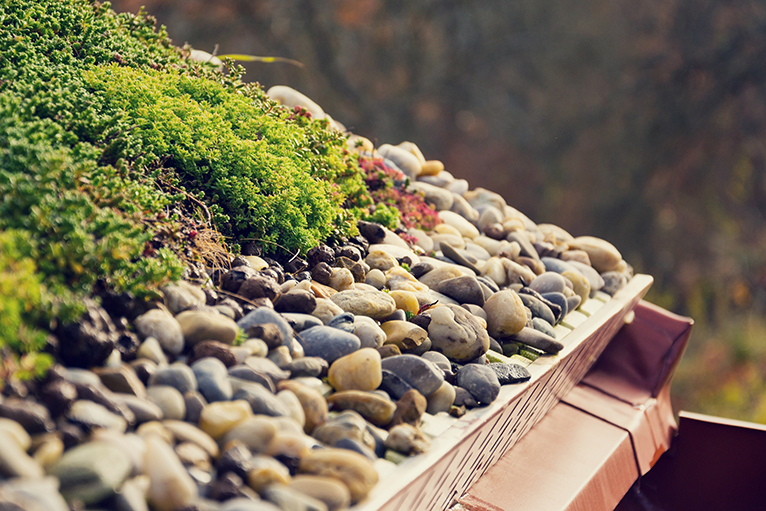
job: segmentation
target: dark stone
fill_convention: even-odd
[[[574,267],[567,262],[560,259],[555,258],[551,257],[542,257],[541,260],[545,266],[547,272],[554,272],[560,274],[566,271],[577,271]]]
[[[335,263],[335,254],[332,248],[324,244],[319,244],[308,251],[307,255],[307,259],[310,267],[314,267],[320,262],[324,262],[331,266]]]
[[[238,442],[231,447],[227,449],[221,454],[216,462],[216,468],[219,474],[232,473],[243,478],[247,478],[247,474],[253,467],[251,462],[252,454],[250,450],[245,446]]]
[[[248,241],[243,245],[240,252],[244,255],[261,256],[262,254],[262,250],[260,246],[256,242],[252,241]]]
[[[526,236],[518,232],[514,231],[509,233],[506,237],[506,240],[511,242],[515,241],[520,245],[521,249],[521,255],[531,258],[535,260],[539,261],[540,257],[536,250],[532,244]]]
[[[442,281],[436,285],[435,290],[448,296],[454,299],[460,303],[471,303],[479,306],[483,306],[485,301],[484,293],[479,282],[476,277],[468,276],[461,276]]]
[[[489,350],[502,354],[503,352],[501,344],[495,339],[491,337],[489,337],[490,341],[490,345]]]
[[[543,351],[546,353],[553,354],[557,353],[563,349],[563,344],[546,334],[532,328],[524,327],[521,331],[508,337],[503,339],[505,341],[511,341],[523,343]]]
[[[420,423],[421,418],[427,407],[427,400],[422,394],[415,389],[411,389],[404,394],[396,403],[396,409],[392,420],[388,427],[390,428],[402,423],[407,423],[417,427]]]
[[[77,445],[83,440],[85,433],[80,427],[67,421],[65,417],[62,416],[57,422],[56,427],[58,433],[66,449],[69,449]]]
[[[229,345],[216,341],[203,341],[195,345],[189,358],[186,364],[191,364],[197,360],[209,357],[215,358],[221,361],[227,368],[236,365],[237,361],[236,357],[231,350]]]
[[[273,349],[277,347],[285,344],[282,330],[280,328],[276,323],[264,323],[262,324],[254,325],[246,329],[245,333],[250,337],[259,338],[265,342],[269,349]]]
[[[471,364],[467,364],[460,369],[456,375],[456,380],[458,387],[468,390],[480,405],[487,405],[496,399],[500,390],[500,384],[494,370],[485,365]]]
[[[91,384],[78,382],[70,382],[75,386],[78,395],[78,399],[92,401],[104,407],[110,412],[123,417],[127,421],[129,425],[133,424],[135,419],[133,413],[124,405],[113,399],[111,391],[101,389]]]
[[[336,267],[348,269],[354,277],[355,282],[364,282],[366,276],[365,267],[360,263],[346,257],[341,256],[336,259],[335,266]]]
[[[194,424],[198,424],[202,410],[207,403],[204,397],[198,391],[189,391],[184,394],[184,399],[186,411],[184,421]]]
[[[319,357],[312,357],[303,357],[293,360],[282,368],[290,372],[291,378],[302,377],[317,377],[321,378],[327,374],[328,366],[327,361]]]
[[[316,326],[303,331],[296,337],[303,348],[306,356],[317,356],[326,360],[330,364],[339,358],[349,354],[357,350],[361,347],[361,342],[358,337],[351,333],[327,326]]]
[[[350,438],[343,438],[334,443],[333,447],[338,448],[350,450],[360,454],[372,461],[376,461],[377,457],[375,452],[365,445],[358,441]]]
[[[386,235],[384,228],[380,224],[364,221],[359,221],[357,224],[360,234],[371,244],[377,244],[382,243]]]
[[[60,326],[56,329],[56,335],[59,341],[59,357],[68,366],[86,368],[101,365],[111,353],[116,346],[119,335],[107,312],[92,300],[87,298],[83,301],[87,309],[84,315],[76,322]]]
[[[344,312],[336,316],[329,322],[327,326],[341,330],[348,333],[353,333],[355,329],[354,320],[354,316],[352,313]]]
[[[244,282],[250,275],[245,270],[230,270],[222,275],[220,279],[220,287],[225,291],[232,293],[237,293]],[[245,268],[244,266],[239,268]]]
[[[531,378],[531,375],[527,369],[519,364],[511,363],[491,363],[486,366],[494,371],[500,384],[502,385],[519,383],[527,381]]]
[[[393,372],[384,369],[382,372],[382,381],[379,387],[380,390],[384,390],[386,392],[393,398],[398,400],[409,391],[414,389],[413,387],[403,379]]]
[[[241,305],[235,300],[231,298],[227,297],[217,301],[216,305],[221,305],[226,306],[230,308],[234,311],[235,317],[234,316],[235,321],[239,321],[242,317],[244,313]]]
[[[233,395],[232,400],[246,400],[250,405],[254,414],[259,414],[276,417],[279,416],[290,416],[289,410],[286,405],[267,389],[259,384],[255,383],[245,382]]]
[[[524,300],[523,295],[527,295],[532,296],[536,298],[549,308],[552,313],[554,317],[554,325],[562,319],[563,319],[563,310],[561,306],[548,300],[536,291],[528,287],[522,287],[518,292],[519,296],[522,297],[522,301]]]
[[[316,307],[316,298],[311,292],[304,290],[294,290],[282,295],[275,305],[275,309],[279,312],[292,313],[298,313],[309,314],[313,312]]]
[[[379,353],[382,359],[385,358],[402,354],[400,349],[397,345],[393,344],[389,344],[381,346],[375,348]]]
[[[567,279],[559,274],[551,271],[547,271],[538,276],[527,286],[544,296],[547,293],[563,293],[565,288],[567,287]]]
[[[361,235],[357,235],[348,239],[348,242],[359,248],[362,258],[366,257],[369,249],[369,241]]]
[[[127,292],[117,293],[106,290],[98,294],[101,298],[102,306],[112,318],[117,318],[124,317],[131,321],[148,310],[146,306],[137,301],[132,293]]]
[[[531,327],[553,338],[556,338],[556,334],[554,329],[550,323],[540,318],[534,317],[531,322]]]
[[[229,376],[252,382],[258,383],[267,388],[270,392],[275,393],[276,389],[272,379],[268,375],[261,373],[246,365],[238,365],[228,370]]]
[[[271,265],[267,270],[273,274],[280,285],[285,282],[285,276],[284,271],[281,266]]]
[[[453,406],[460,407],[464,407],[473,408],[479,406],[478,402],[469,391],[459,386],[455,386],[456,396],[453,402]]]
[[[434,268],[433,264],[426,262],[419,262],[410,268],[410,272],[414,277],[418,279],[427,273],[433,270]]]
[[[284,264],[284,268],[285,272],[292,274],[302,273],[309,265],[306,260],[299,257],[295,257]]]
[[[332,274],[332,268],[328,264],[324,262],[319,262],[312,270],[312,277],[315,281],[320,283],[324,285],[330,285],[330,278]]]
[[[547,306],[543,301],[532,295],[524,293],[519,293],[519,296],[525,306],[530,309],[534,318],[542,319],[552,325],[556,324],[556,317],[550,307]],[[558,311],[560,314],[560,307]]]
[[[289,313],[284,313],[282,314],[294,331],[299,332],[311,327],[323,325],[322,321],[315,316],[307,314]]]
[[[164,385],[174,387],[182,394],[197,389],[197,381],[193,371],[187,364],[179,363],[175,363],[168,366],[157,368],[152,376],[149,380],[149,385]]]
[[[45,406],[30,400],[21,400],[14,398],[9,398],[0,404],[0,417],[8,418],[17,422],[31,435],[54,431],[55,425],[51,418],[49,411]]]
[[[477,260],[472,256],[466,252],[452,247],[449,243],[441,242],[440,247],[443,255],[453,261],[457,264],[471,269],[477,276],[481,274],[481,272],[476,266]]]
[[[407,354],[397,356],[389,357],[382,360],[381,365],[383,369],[394,373],[425,396],[432,394],[440,387],[444,380],[442,370],[438,368],[435,364],[418,356]],[[401,398],[401,395],[397,395],[396,399]]]
[[[431,319],[430,315],[426,314],[419,314],[412,317],[409,322],[411,322],[424,329],[424,330],[428,330],[429,324],[430,326]]]
[[[392,314],[383,320],[382,321],[382,322],[389,321],[406,321],[406,313],[401,309],[396,309]]]
[[[604,284],[600,290],[609,295],[612,296],[626,285],[628,280],[627,276],[623,273],[612,271],[601,274]]]
[[[152,361],[148,359],[140,358],[142,359],[137,359],[131,362],[130,363],[139,379],[147,386],[148,382],[157,369],[157,364]]]
[[[485,225],[482,231],[487,237],[497,240],[503,240],[505,237],[505,232],[501,224],[496,223]]]
[[[256,357],[249,357],[246,361],[246,365],[255,371],[269,377],[272,381],[277,383],[290,377],[289,372],[281,369],[272,361],[266,358]]]
[[[582,301],[581,297],[577,295],[573,295],[575,296],[571,296],[567,297],[567,307],[568,311],[573,311],[577,309],[580,305]]]
[[[295,274],[295,279],[299,282],[309,280],[311,280],[311,273],[308,271],[302,271]]]
[[[76,389],[72,384],[62,379],[54,379],[41,387],[39,391],[39,397],[42,402],[48,409],[52,417],[57,417],[67,411],[78,397]]]
[[[565,295],[561,293],[555,292],[548,293],[542,294],[541,293],[541,297],[551,303],[555,304],[560,308],[561,312],[561,316],[557,319],[557,323],[561,321],[569,312],[567,299]]]
[[[239,288],[237,294],[248,300],[259,298],[267,298],[273,301],[281,294],[280,286],[276,281],[265,277],[255,276],[245,280]]]
[[[213,481],[210,485],[209,490],[210,498],[221,502],[244,495],[242,491],[243,485],[243,481],[240,476],[231,472],[226,472],[219,476],[217,480]]]
[[[198,384],[198,389],[208,402],[227,401],[232,399],[233,390],[231,384],[228,379],[228,374],[226,366],[217,358],[208,357],[196,361],[191,366]]]
[[[237,256],[231,261],[230,265],[233,269],[234,268],[242,266],[251,267],[250,263],[249,262],[245,257],[241,256]]]
[[[361,261],[361,253],[360,249],[351,245],[347,245],[340,248],[339,257],[350,259],[352,261]]]

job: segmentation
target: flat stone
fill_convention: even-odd
[[[235,339],[239,331],[237,324],[230,318],[218,313],[211,312],[204,310],[196,311],[185,311],[176,316],[176,319],[181,326],[186,345],[193,346],[199,342],[207,340],[214,340],[230,345]]]
[[[318,326],[302,331],[298,337],[298,339],[307,356],[315,356],[320,357],[326,360],[331,364],[340,357],[347,355],[355,351],[361,347],[361,343],[358,337],[353,334],[349,333],[327,326]]]
[[[541,300],[535,296],[523,293],[519,293],[518,295],[524,305],[532,311],[533,318],[537,319],[541,319],[553,326],[556,322],[556,317],[548,306]]]
[[[69,421],[89,429],[100,428],[114,429],[121,432],[125,431],[127,427],[127,422],[123,417],[111,412],[103,406],[88,400],[79,400],[74,402],[66,416]]]
[[[594,269],[601,273],[615,270],[622,259],[620,252],[610,243],[602,239],[590,236],[581,236],[568,241],[569,249],[581,250],[585,251],[588,255]]]
[[[530,258],[534,260],[539,261],[540,257],[535,248],[527,236],[520,232],[512,232],[507,235],[506,240],[509,241],[518,243],[521,249],[521,255]]]
[[[542,294],[551,293],[549,292],[563,293],[566,286],[567,288],[566,279],[558,273],[548,271],[538,276],[529,284],[530,288]]]
[[[217,341],[202,341],[194,345],[192,352],[187,362],[190,364],[197,360],[203,359],[209,357],[218,359],[227,367],[231,367],[237,364],[237,359],[233,351],[231,346]]]
[[[510,341],[520,342],[528,345],[543,351],[546,353],[553,354],[557,353],[563,349],[563,345],[554,338],[532,328],[526,327],[519,332],[513,335],[504,338],[503,341],[507,342]]]
[[[134,325],[139,335],[142,339],[151,338],[155,338],[163,350],[175,355],[180,354],[184,347],[184,335],[181,326],[175,318],[166,312],[160,309],[152,309],[140,316],[134,321]],[[159,363],[156,359],[155,362]]]
[[[464,276],[466,274],[456,265],[451,265],[443,265],[428,272],[419,278],[419,281],[429,287],[434,289],[443,281],[453,278]]]
[[[132,394],[138,397],[145,397],[146,393],[144,385],[138,377],[132,367],[126,364],[122,364],[118,366],[97,367],[93,369],[93,372],[98,375],[103,385],[110,390],[114,392]]]
[[[414,355],[405,354],[384,358],[381,363],[382,369],[389,371],[399,377],[411,387],[416,389],[425,396],[427,396],[436,391],[441,385],[444,380],[443,373],[433,363]],[[396,398],[398,399],[402,396],[397,394]]]
[[[375,390],[380,385],[382,378],[380,354],[374,348],[362,348],[350,354],[337,359],[331,365],[328,372],[328,382],[338,391],[352,390],[367,391]]]
[[[328,372],[328,365],[327,361],[319,357],[308,356],[293,360],[283,368],[290,372],[291,377],[322,377]]]
[[[497,398],[500,390],[500,384],[494,370],[486,366],[475,364],[467,364],[459,369],[456,375],[456,384],[460,387],[468,390],[480,405],[485,405],[489,404]]]
[[[176,388],[182,394],[197,389],[197,381],[193,371],[188,365],[178,362],[168,366],[157,368],[149,379],[149,385],[167,385]]]
[[[449,279],[440,282],[436,287],[435,290],[446,295],[460,303],[468,303],[483,306],[485,301],[484,294],[479,282],[475,277],[467,276],[461,276]]]
[[[457,229],[461,236],[473,239],[478,237],[480,234],[479,230],[467,219],[457,213],[450,211],[439,211],[439,218],[445,223]]]
[[[383,427],[390,423],[396,410],[396,404],[376,393],[353,390],[343,391],[337,392],[327,397],[328,404],[334,409],[341,410],[352,410],[357,412],[373,424],[379,427]]]
[[[415,181],[410,184],[407,191],[423,193],[425,202],[433,206],[439,212],[447,210],[447,211],[452,207],[454,199],[451,191],[427,183],[422,181]]]
[[[480,323],[478,318],[461,307],[454,305],[445,305],[432,308],[429,312],[431,319],[428,328],[429,337],[432,342],[432,349],[441,352],[451,360],[462,363],[472,360],[486,352],[489,348],[489,338],[486,328]]]
[[[131,472],[132,464],[127,455],[118,447],[110,443],[102,441],[93,441],[78,446],[66,451],[60,460],[49,468],[49,473],[59,478],[61,494],[68,500],[79,500],[86,504],[94,504],[116,493]]]
[[[339,511],[347,508],[350,504],[350,494],[348,488],[336,478],[328,477],[298,474],[290,482],[289,487],[312,497],[323,502],[327,507],[329,511]]]
[[[531,378],[531,375],[527,369],[519,364],[511,363],[500,363],[496,362],[487,364],[487,367],[494,371],[500,384],[502,385],[520,383],[527,381]]]
[[[533,317],[531,326],[535,329],[555,339],[556,337],[556,333],[554,328],[551,323],[541,318],[537,317]],[[576,298],[580,297],[573,297]]]
[[[120,394],[118,393],[113,396],[118,402],[123,404],[128,407],[135,417],[135,423],[140,424],[151,421],[160,420],[164,417],[162,409],[146,398],[140,398],[134,395],[128,394]]]
[[[258,357],[248,357],[245,361],[246,366],[263,375],[268,377],[272,382],[277,382],[290,377],[290,373],[280,368],[272,361],[266,358]]]
[[[343,449],[327,448],[329,449],[314,450],[309,452],[300,460],[299,473],[331,477],[338,479],[346,485],[350,492],[352,503],[356,503],[366,497],[379,479],[378,474],[371,462],[362,455]]]

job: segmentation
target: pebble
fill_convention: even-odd
[[[185,418],[186,421],[192,423],[197,424],[199,421],[201,411],[208,403],[200,393],[196,391],[191,391],[184,394],[184,399],[186,411]]]
[[[102,384],[111,391],[121,393],[132,394],[138,397],[145,397],[146,393],[145,386],[138,377],[132,367],[126,364],[120,364],[119,366],[109,367],[95,367],[93,371],[100,379]]]
[[[385,441],[385,444],[388,448],[408,455],[413,454],[419,454],[425,452],[430,446],[430,442],[420,430],[407,423],[403,423],[396,426],[391,429],[388,436]]]
[[[378,270],[382,272],[386,272],[392,268],[399,266],[398,262],[395,257],[379,248],[372,248],[365,259],[366,264],[370,266],[371,270]]]
[[[174,451],[178,458],[184,466],[194,466],[208,472],[212,470],[212,465],[210,461],[210,456],[202,448],[195,444],[190,442],[180,442],[174,446]]]
[[[490,363],[485,366],[494,371],[500,384],[502,385],[519,383],[527,381],[531,378],[531,375],[527,369],[519,364],[511,363]]]
[[[233,378],[229,381],[237,388],[232,397],[235,400],[244,400],[249,404],[253,413],[271,416],[285,416],[289,415],[289,410],[276,396],[266,388],[258,383],[239,380]]]
[[[305,414],[301,404],[296,395],[291,390],[281,390],[276,395],[277,399],[284,405],[288,412],[287,416],[294,420],[302,429],[305,425]]]
[[[285,319],[295,332],[299,332],[313,326],[320,326],[323,324],[320,319],[310,314],[292,313],[282,313],[283,318]]]
[[[268,449],[271,442],[277,434],[278,430],[276,423],[268,418],[259,416],[256,416],[247,418],[225,433],[221,439],[222,445],[227,445],[234,441],[240,442],[244,446],[251,451],[255,453],[265,453]]]
[[[273,393],[277,390],[272,379],[268,375],[261,373],[246,365],[238,365],[228,370],[229,376],[239,379],[259,383],[269,390]]]
[[[186,404],[183,396],[176,388],[165,385],[154,385],[147,388],[147,396],[149,400],[159,407],[162,412],[162,416],[166,419],[184,420],[186,413]]]
[[[317,305],[312,314],[313,315],[321,320],[323,324],[327,324],[335,317],[339,314],[341,314],[345,311],[329,299],[317,298]]]
[[[501,337],[514,334],[522,329],[526,323],[527,319],[524,305],[519,295],[510,290],[505,290],[494,294],[486,301],[483,308],[487,315],[487,333],[494,338]]]
[[[554,338],[532,328],[526,327],[519,332],[502,340],[507,341],[512,341],[524,343],[550,354],[553,354],[557,353],[563,349],[563,345]]]
[[[573,270],[564,272],[561,275],[571,282],[573,291],[580,299],[580,304],[586,301],[590,295],[591,291],[591,285],[587,278],[577,270]],[[573,310],[577,308],[577,306],[573,307],[569,306],[569,310]]]
[[[155,385],[167,385],[176,388],[180,393],[184,394],[187,392],[197,390],[197,381],[193,371],[188,365],[178,362],[168,366],[157,368],[150,378],[148,382],[150,386]]]
[[[535,316],[532,320],[532,327],[537,330],[555,339],[557,337],[555,330],[550,322],[544,319]]]
[[[419,309],[419,302],[415,293],[403,290],[394,290],[389,293],[394,300],[397,309],[413,314],[417,314]]]
[[[328,380],[331,386],[338,391],[352,390],[369,391],[377,389],[382,380],[381,358],[379,353],[374,348],[362,348],[350,354],[337,359],[331,365],[328,372]]]
[[[9,398],[4,401],[0,401],[0,417],[10,419],[18,423],[30,434],[45,433],[54,431],[55,426],[50,416],[49,410],[43,406],[31,400],[22,400],[13,398]]]
[[[88,400],[76,400],[66,415],[69,421],[88,429],[101,428],[114,429],[123,433],[127,428],[127,421],[122,417],[110,411],[104,406]]]
[[[416,156],[407,150],[397,146],[393,146],[389,144],[383,144],[376,150],[380,155],[390,160],[411,179],[414,180],[417,176],[421,174],[422,169],[422,165]]]
[[[304,432],[310,435],[314,429],[325,422],[328,417],[328,405],[325,399],[320,392],[313,388],[293,380],[285,380],[278,384],[279,390],[289,390],[293,392],[300,402],[304,412],[305,419]]]
[[[480,217],[479,212],[465,200],[461,194],[455,192],[450,186],[449,190],[453,192],[453,203],[450,211],[454,212],[469,221],[474,223],[478,221]]]
[[[593,268],[602,273],[615,270],[622,259],[620,252],[610,243],[602,239],[590,236],[581,236],[567,242],[570,248],[576,250],[582,250],[587,253]]]
[[[38,478],[44,476],[44,471],[40,463],[28,455],[25,448],[19,444],[14,433],[12,433],[7,430],[0,430],[0,475],[9,478],[23,477]]]
[[[557,320],[560,321],[568,314],[569,310],[569,304],[566,296],[562,293],[555,292],[551,292],[539,295],[544,299],[551,303],[556,305],[561,309],[561,313]],[[554,313],[555,316],[555,310]]]
[[[421,230],[420,229],[410,228],[407,233],[409,235],[415,238],[416,242],[416,245],[423,249],[426,254],[431,253],[434,249],[434,243],[428,234]]]
[[[376,393],[353,390],[342,391],[336,392],[327,397],[328,405],[334,409],[341,410],[351,410],[355,411],[376,426],[383,427],[390,423],[396,410],[396,404]]]
[[[339,358],[349,354],[357,350],[361,347],[361,343],[358,337],[353,334],[327,326],[318,326],[302,331],[298,339],[304,350],[306,356],[316,356],[325,359],[330,365]]]
[[[485,353],[489,348],[489,339],[486,328],[481,324],[478,318],[458,305],[445,305],[436,307],[430,310],[431,321],[428,327],[429,336],[432,342],[432,349],[441,352],[451,360],[460,363],[465,363]]]
[[[163,366],[168,364],[168,360],[158,340],[154,337],[147,337],[139,346],[136,354],[137,358],[144,358],[153,362],[159,366]],[[182,333],[180,338],[183,338]]]
[[[267,487],[274,484],[282,484],[286,485],[290,483],[291,478],[289,469],[283,464],[271,457],[262,455],[255,455],[250,461],[252,467],[248,472],[248,486],[258,492],[262,491]]]
[[[564,289],[567,285],[566,278],[557,273],[548,271],[538,276],[529,283],[528,287],[543,295],[547,293],[563,293]]]
[[[52,476],[41,477],[37,478],[15,478],[0,484],[0,501],[6,506],[9,511],[21,510],[28,511],[69,511],[70,507],[59,492],[59,480]]]
[[[393,344],[399,347],[401,352],[408,352],[417,349],[426,341],[428,334],[426,330],[414,324],[407,321],[386,321],[380,326],[386,335],[386,339],[385,344]]]
[[[269,359],[260,357],[248,357],[245,361],[245,365],[256,372],[266,376],[273,382],[277,382],[289,378],[290,376],[289,372],[282,369]]]
[[[197,427],[186,422],[174,420],[163,420],[162,425],[169,431],[170,431],[178,442],[191,442],[203,449],[212,458],[218,457],[220,451],[216,442],[212,437]]]
[[[524,293],[517,294],[526,308],[529,308],[532,313],[534,319],[541,319],[550,324],[551,325],[555,325],[557,319],[550,307],[540,299],[532,295]]]
[[[283,345],[284,344],[289,346],[289,341],[293,335],[293,329],[285,318],[277,312],[267,307],[260,307],[250,312],[236,323],[239,328],[246,332],[254,325],[260,325],[268,323],[273,323],[278,327],[282,334]]]
[[[612,272],[606,272],[601,274],[604,284],[600,290],[612,296],[621,289],[627,285],[627,277],[624,273]]]
[[[295,476],[289,484],[290,488],[294,489],[323,502],[327,507],[328,511],[340,511],[349,507],[351,499],[350,493],[347,487],[337,479],[330,477],[307,475],[300,474]]]
[[[468,220],[459,214],[451,211],[439,211],[438,215],[442,222],[455,228],[459,233],[462,236],[472,239],[479,237],[481,232]]]
[[[294,290],[282,295],[274,308],[281,313],[288,313],[311,314],[316,307],[316,297],[309,291],[298,289]]]
[[[327,373],[328,367],[327,361],[319,357],[302,357],[291,362],[283,367],[286,370],[290,372],[291,378],[300,377],[322,377]]]
[[[145,345],[147,338],[152,338],[156,340],[162,349],[174,355],[180,354],[184,347],[184,335],[181,326],[175,318],[166,312],[160,309],[152,309],[140,316],[134,321],[134,325]],[[142,352],[143,343],[139,348],[137,355],[149,358],[160,365],[161,360],[157,360],[159,356],[147,356],[147,354]],[[144,348],[144,351],[151,348]]]
[[[309,452],[300,460],[299,473],[331,477],[343,482],[349,490],[352,503],[355,503],[365,498],[379,479],[378,474],[371,462],[360,454],[343,449],[327,448],[328,449],[313,450]]]
[[[249,417],[253,415],[252,409],[249,403],[243,400],[234,400],[211,403],[204,407],[200,415],[199,427],[205,432],[215,439],[222,437],[228,431]]]
[[[605,284],[604,280],[596,270],[590,266],[579,261],[569,261],[570,266],[571,266],[578,271],[587,279],[590,284],[592,293],[601,289]]]
[[[480,405],[485,405],[489,404],[497,398],[500,390],[500,384],[494,370],[484,365],[468,364],[459,369],[456,374],[456,384],[470,393]]]
[[[226,365],[217,358],[208,357],[196,361],[191,366],[197,381],[199,391],[209,403],[228,400],[232,398],[233,392],[231,384],[228,379],[228,373]]]
[[[353,333],[355,329],[354,322],[355,315],[349,313],[342,313],[333,318],[327,325],[327,326],[335,328],[349,333]]]
[[[145,473],[148,477],[150,482],[147,497],[154,510],[159,511],[174,511],[190,504],[197,498],[198,494],[197,486],[180,461],[170,445],[156,435],[149,435],[145,438],[147,447],[144,459]]]
[[[386,339],[386,334],[381,328],[375,320],[366,316],[354,316],[354,329],[353,333],[359,338],[362,348],[376,348],[384,343]]]
[[[448,382],[444,381],[440,387],[435,392],[428,396],[426,411],[431,415],[441,412],[449,412],[455,400],[455,387]]]
[[[176,283],[165,286],[162,290],[164,301],[171,313],[176,314],[188,309],[196,307],[203,307],[206,303],[206,297],[204,291],[198,287],[186,281],[181,280]]]
[[[468,303],[483,306],[485,301],[484,292],[479,282],[476,277],[466,276],[461,276],[442,281],[436,286],[435,290],[448,296],[460,303]]]
[[[444,380],[443,372],[429,361],[417,356],[408,354],[394,356],[385,358],[381,362],[382,369],[389,371],[397,376],[411,387],[416,389],[422,394],[427,397],[438,389]],[[401,398],[404,392],[402,394],[393,396],[397,399]]]
[[[435,210],[440,212],[451,208],[454,200],[452,192],[446,189],[435,186],[423,181],[416,181],[411,183],[407,190],[414,193],[422,193],[424,197],[425,202],[433,206]]]
[[[207,340],[214,340],[230,345],[235,339],[239,331],[237,324],[232,319],[218,313],[201,310],[195,311],[185,311],[179,314],[176,318],[181,327],[185,341],[188,346],[192,346],[199,342]]]
[[[114,397],[120,403],[128,407],[135,417],[135,423],[140,424],[151,421],[161,420],[164,415],[161,408],[147,399],[139,398],[133,395],[127,394],[115,394]]]
[[[390,396],[396,399],[398,399],[408,391],[414,388],[399,376],[391,371],[383,369],[382,372],[382,380],[379,389],[385,392]],[[400,355],[399,351],[398,353],[382,356],[383,359],[399,355]],[[398,349],[394,344],[391,347]]]
[[[128,456],[119,447],[104,441],[92,441],[67,450],[59,461],[49,468],[49,473],[59,479],[61,493],[68,501],[79,500],[86,504],[94,504],[116,493],[131,472],[132,464]]]
[[[435,288],[443,281],[454,278],[465,276],[465,273],[456,265],[449,264],[441,266],[430,271],[421,276],[418,280],[430,288]]]
[[[423,413],[425,413],[427,405],[427,401],[425,397],[416,390],[412,389],[404,394],[396,403],[396,409],[390,425],[392,427],[402,423],[408,423],[416,427],[419,426]]]

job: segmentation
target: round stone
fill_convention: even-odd
[[[569,241],[568,244],[571,249],[582,250],[587,253],[593,267],[600,273],[611,271],[616,269],[622,259],[620,252],[610,243],[599,238],[588,236],[581,236]]]
[[[303,331],[298,338],[299,341],[304,350],[306,356],[314,356],[322,358],[331,364],[340,357],[347,355],[357,350],[361,347],[361,343],[358,337],[353,334],[334,328],[327,326],[316,326]]]
[[[432,342],[432,349],[440,352],[455,362],[464,363],[474,359],[483,354],[489,349],[489,338],[486,328],[480,323],[478,318],[461,307],[453,305],[445,305],[436,307],[430,310],[431,321],[428,327],[429,336]]]
[[[178,362],[165,367],[158,367],[150,377],[148,382],[150,386],[155,385],[165,385],[173,387],[183,394],[197,389],[197,380],[191,368],[185,364]]]
[[[228,373],[226,365],[217,358],[207,357],[194,362],[191,367],[197,380],[199,392],[203,395],[208,402],[225,401],[232,398],[233,392],[231,384],[228,380]]]
[[[164,350],[175,355],[180,354],[184,347],[184,335],[181,327],[178,321],[172,316],[163,310],[157,309],[152,309],[140,316],[134,321],[134,325],[141,338],[145,339],[150,337],[156,339]],[[139,346],[138,356],[141,356],[141,350]],[[154,359],[151,356],[146,358]]]
[[[362,348],[333,362],[328,371],[328,382],[338,391],[351,390],[370,391],[378,388],[382,380],[381,357],[377,350],[370,348]]]
[[[194,311],[185,311],[179,314],[176,318],[181,327],[186,344],[192,346],[199,342],[207,340],[214,340],[230,345],[235,339],[239,331],[237,324],[230,318],[218,313],[211,312],[204,310],[198,310]]]
[[[445,380],[438,389],[427,398],[427,404],[426,411],[430,414],[435,414],[441,412],[449,412],[455,400],[455,387]]]
[[[415,350],[425,342],[428,337],[428,332],[416,324],[406,321],[387,321],[381,324],[381,329],[385,332],[386,336],[385,344],[393,344],[398,346],[401,352],[409,352]]]
[[[476,400],[481,405],[487,405],[496,399],[500,390],[500,384],[494,371],[489,367],[476,364],[467,364],[459,369],[456,375],[456,382],[458,386],[468,391]]]
[[[399,377],[411,387],[416,389],[425,396],[429,396],[439,388],[444,380],[443,372],[432,363],[418,356],[407,354],[384,358],[381,363],[382,369],[389,371]],[[398,399],[402,395],[394,396]]]
[[[154,385],[147,388],[147,396],[149,400],[159,407],[162,412],[163,417],[167,419],[184,420],[186,413],[186,407],[184,397],[176,388],[165,385]]]
[[[501,337],[514,334],[519,331],[525,326],[527,319],[525,307],[518,294],[510,290],[504,290],[492,295],[485,303],[483,308],[487,315],[487,330],[490,336],[495,337]]]
[[[328,414],[328,406],[325,399],[321,393],[315,389],[293,380],[284,380],[277,385],[280,390],[289,390],[293,392],[300,402],[304,412],[305,420],[304,430],[307,434],[311,434],[317,426],[321,425],[327,420]]]

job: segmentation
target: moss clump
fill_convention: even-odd
[[[207,65],[185,61],[183,49],[175,48],[150,16],[113,13],[108,5],[79,0],[6,0],[0,3],[0,234],[9,249],[2,252],[0,311],[13,311],[2,327],[0,345],[29,361],[40,346],[40,336],[53,320],[65,323],[79,317],[81,298],[92,293],[96,281],[118,292],[129,291],[139,296],[152,294],[159,285],[180,277],[183,265],[177,254],[196,232],[181,227],[201,225],[230,237],[231,246],[246,238],[263,241],[266,252],[307,250],[329,236],[355,234],[355,220],[370,201],[357,161],[345,149],[345,136],[328,129],[326,121],[314,121],[302,110],[289,111],[268,99],[259,86],[242,84],[237,70],[227,76]],[[40,297],[29,289],[39,286]]]

